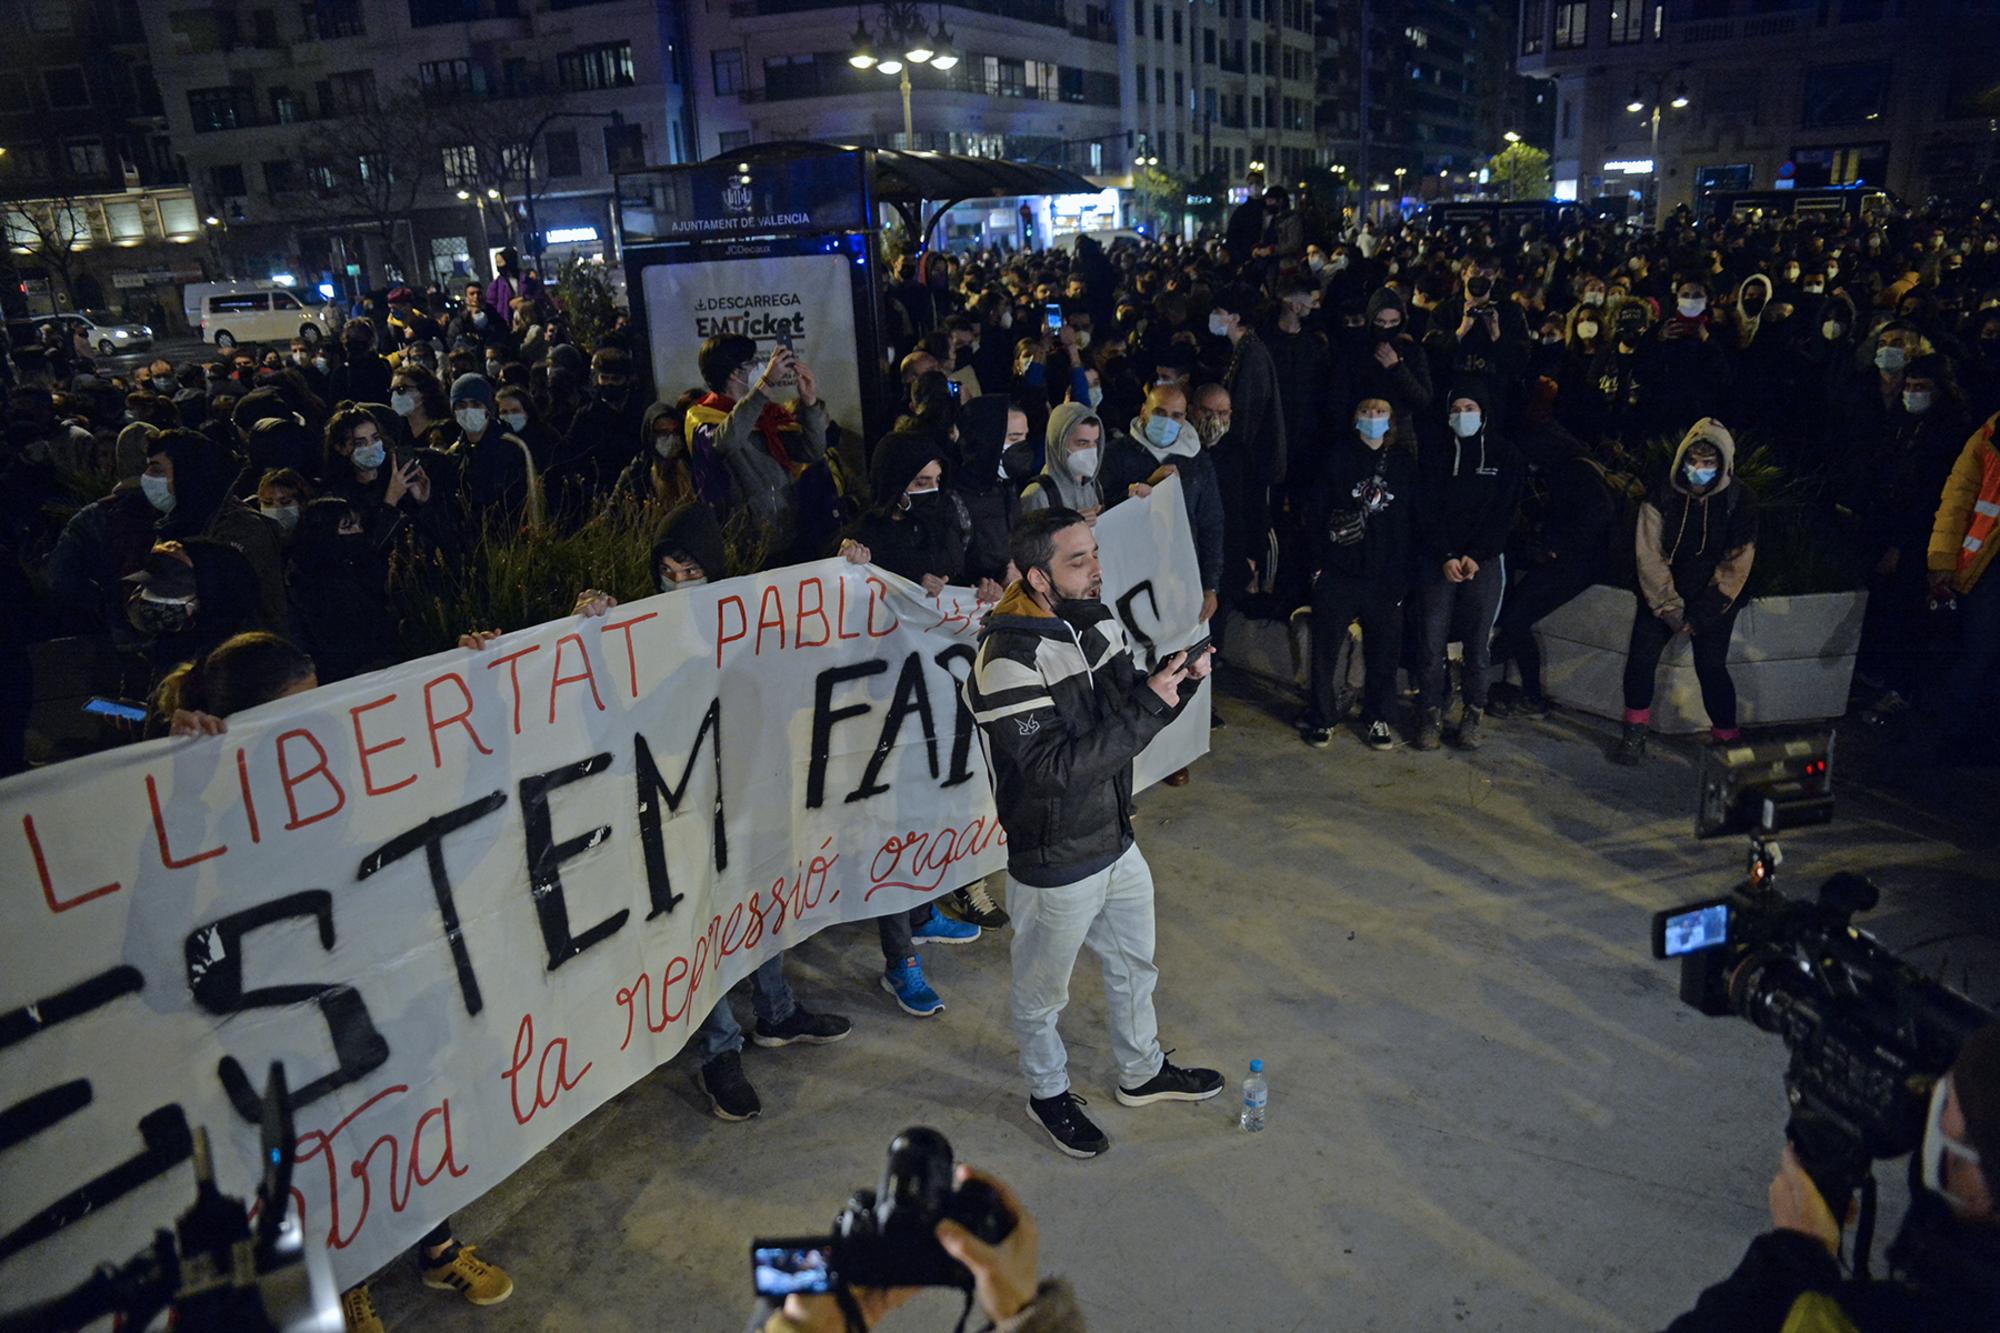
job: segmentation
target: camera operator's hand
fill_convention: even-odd
[[[1035,1221],[1006,1184],[994,1176],[960,1164],[955,1172],[958,1182],[976,1179],[993,1188],[1014,1220],[1014,1228],[998,1246],[987,1245],[954,1221],[939,1222],[935,1236],[946,1252],[967,1267],[975,1278],[975,1296],[984,1313],[996,1323],[1012,1318],[1034,1300],[1038,1287],[1039,1237]]]
[[[1792,1146],[1788,1144],[1783,1152],[1779,1169],[1770,1186],[1769,1200],[1774,1229],[1799,1232],[1817,1239],[1837,1258],[1839,1249],[1841,1229],[1826,1201],[1802,1166]]]
[[[848,1333],[849,1325],[836,1297],[829,1295],[793,1295],[788,1296],[781,1312],[766,1323],[763,1333],[839,1333]],[[850,1288],[849,1293],[853,1298],[866,1327],[871,1328],[886,1314],[913,1298],[922,1288]]]
[[[1186,651],[1176,653],[1161,665],[1147,680],[1147,685],[1163,703],[1170,708],[1178,706],[1180,699],[1180,686],[1189,674]]]
[[[838,1297],[821,1297],[817,1295],[788,1295],[784,1300],[784,1308],[764,1325],[764,1333],[792,1333],[796,1328],[796,1333],[848,1333],[848,1318],[840,1312]],[[854,1306],[862,1312],[862,1324],[871,1329],[879,1319],[921,1291],[923,1287],[848,1287],[848,1295],[854,1296]]]

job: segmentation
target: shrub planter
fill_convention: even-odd
[[[1738,691],[1740,723],[1749,726],[1834,718],[1845,713],[1867,597],[1865,591],[1755,598],[1738,615],[1730,646],[1729,667]],[[1623,718],[1622,682],[1636,599],[1634,592],[1597,584],[1539,622],[1535,631],[1542,650],[1544,691],[1557,703],[1611,719]],[[1711,724],[1702,705],[1688,641],[1677,638],[1662,656],[1652,712],[1652,729],[1668,735],[1703,731]]]

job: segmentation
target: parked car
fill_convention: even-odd
[[[84,310],[41,317],[35,321],[38,327],[54,324],[72,337],[81,332],[85,341],[100,354],[108,356],[127,351],[146,349],[152,346],[154,332],[151,327],[137,322],[121,319],[107,310]]]
[[[295,291],[273,286],[204,294],[198,324],[203,340],[220,348],[232,348],[240,342],[286,342],[297,336],[312,344],[334,332],[328,309],[303,303]]]

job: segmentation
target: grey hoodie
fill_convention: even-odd
[[[1055,507],[1066,507],[1080,512],[1101,507],[1102,501],[1098,478],[1107,442],[1102,420],[1086,403],[1067,401],[1055,407],[1049,417],[1046,434],[1046,462],[1041,472],[1023,491],[1021,503],[1023,512]],[[1078,479],[1067,465],[1066,441],[1076,428],[1085,424],[1094,424],[1099,428],[1098,461],[1089,478]]]

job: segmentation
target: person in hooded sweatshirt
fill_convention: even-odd
[[[755,341],[742,334],[723,334],[705,341],[696,359],[708,392],[686,408],[684,428],[696,494],[722,517],[741,507],[768,533],[769,566],[789,563],[822,555],[839,530],[844,506],[828,465],[829,415],[819,399],[813,371],[784,344],[775,344],[763,358]]]
[[[1346,391],[1354,403],[1373,398],[1390,404],[1391,443],[1414,456],[1418,446],[1417,422],[1433,407],[1434,388],[1429,359],[1411,332],[1407,304],[1393,288],[1381,287],[1368,298],[1364,328],[1367,343],[1339,369],[1346,378]]]
[[[1706,417],[1692,426],[1679,444],[1667,475],[1654,485],[1640,508],[1635,543],[1640,593],[1628,649],[1624,683],[1624,726],[1612,760],[1634,766],[1644,758],[1657,666],[1666,646],[1677,636],[1691,636],[1693,663],[1715,741],[1737,737],[1735,688],[1727,666],[1728,644],[1755,554],[1757,513],[1754,500],[1734,477],[1735,440],[1721,422]]]
[[[388,566],[386,557],[368,537],[362,512],[345,497],[327,496],[303,505],[289,552],[290,637],[313,656],[323,682],[337,681],[396,663],[404,658],[395,616],[387,595]]]
[[[1046,432],[1046,451],[1043,469],[1022,491],[1021,506],[1024,513],[1050,508],[1069,508],[1083,515],[1092,522],[1104,505],[1099,479],[1105,433],[1102,419],[1085,402],[1071,401],[1059,404],[1050,411]]]
[[[1298,725],[1304,742],[1315,748],[1326,748],[1339,717],[1340,658],[1350,624],[1360,619],[1366,671],[1363,720],[1368,744],[1376,750],[1392,749],[1397,663],[1402,641],[1402,604],[1408,587],[1414,514],[1419,498],[1417,454],[1395,441],[1394,409],[1387,399],[1370,396],[1357,401],[1350,431],[1331,444],[1316,487],[1305,506],[1318,544],[1311,558],[1312,655],[1307,708]]]
[[[206,538],[225,543],[240,552],[254,576],[258,590],[257,623],[247,628],[282,627],[286,614],[283,567],[283,534],[276,523],[231,495],[231,485],[239,472],[237,460],[204,435],[182,430],[162,431],[149,445],[146,470],[141,479],[141,488],[160,514],[156,527],[156,541],[183,541]]]
[[[1419,490],[1416,516],[1418,584],[1423,621],[1418,749],[1433,750],[1442,745],[1442,713],[1447,691],[1445,649],[1454,638],[1463,644],[1462,685],[1464,708],[1455,739],[1461,749],[1477,749],[1489,690],[1490,637],[1506,583],[1504,551],[1515,521],[1524,479],[1519,452],[1490,428],[1479,388],[1462,387],[1451,390],[1445,401],[1447,431],[1426,441],[1419,457]]]
[[[1022,513],[1018,488],[1012,481],[1005,462],[1009,449],[1017,449],[1028,440],[1027,412],[1005,394],[985,394],[966,403],[958,418],[958,438],[947,467],[947,487],[968,515],[970,527],[962,578],[975,586],[988,580],[1003,587],[1012,580],[1008,576],[1009,538]]]
[[[955,498],[942,487],[943,463],[933,437],[918,432],[893,432],[877,444],[871,484],[876,505],[863,515],[841,547],[841,554],[853,564],[871,563],[920,585],[932,597],[959,578],[970,524]],[[886,967],[880,984],[911,1017],[927,1017],[943,1011],[943,1003],[927,980],[914,941],[931,940],[946,944],[968,943],[981,935],[980,925],[946,917],[930,903],[908,911],[894,910],[876,919]]]

